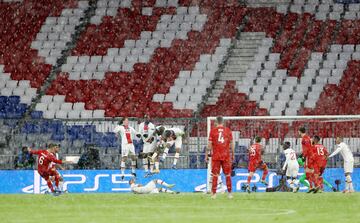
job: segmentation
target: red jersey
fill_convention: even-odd
[[[312,150],[311,139],[308,135],[304,135],[302,138],[301,142],[302,146],[302,153],[304,157],[311,157],[312,153],[311,155]]]
[[[312,161],[318,165],[323,166],[321,165],[326,165],[327,159],[327,157],[329,154],[325,146],[324,146],[320,144],[315,144],[312,148]]]
[[[211,142],[213,150],[212,153],[212,160],[230,160],[230,144],[232,141],[232,133],[230,129],[226,127],[222,126],[220,126],[212,129],[211,129],[209,138],[209,142]]]
[[[256,143],[252,145],[251,145],[249,149],[249,162],[256,162],[261,161],[262,145],[260,143]]]
[[[32,149],[31,154],[35,154],[39,156],[38,159],[38,172],[46,172],[50,170],[52,166],[52,163],[62,164],[62,160],[58,160],[53,153],[50,152],[46,150],[39,150],[33,151]]]

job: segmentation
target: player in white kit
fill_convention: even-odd
[[[176,185],[174,184],[167,184],[167,183],[163,181],[158,179],[152,180],[148,183],[146,185],[136,184],[135,179],[133,178],[129,180],[130,187],[132,192],[136,194],[156,194],[160,192],[175,194],[180,193],[171,190],[168,188],[172,188]],[[157,187],[157,185],[164,186],[162,187]]]
[[[113,131],[115,134],[121,138],[121,157],[122,155],[121,162],[121,178],[123,181],[125,172],[127,158],[130,156],[131,160],[131,164],[132,174],[135,178],[136,176],[136,159],[135,148],[133,143],[133,139],[135,138],[136,133],[135,129],[129,126],[129,122],[127,117],[126,117],[119,121],[119,125],[117,125]]]
[[[145,177],[146,177],[150,176],[153,172],[154,162],[150,157],[153,153],[155,149],[156,145],[155,126],[153,123],[151,123],[148,116],[145,116],[145,121],[141,123],[140,123],[138,132],[137,136],[142,139],[143,143],[142,160],[143,165],[145,172]]]
[[[166,158],[168,154],[169,149],[174,145],[175,145],[175,149],[176,151],[172,167],[174,169],[176,169],[176,165],[178,160],[180,156],[180,152],[182,145],[183,136],[185,135],[184,131],[179,128],[168,128],[170,129],[166,129],[163,135],[163,140],[165,143],[165,147],[163,155],[160,160],[161,161],[163,162]]]
[[[299,170],[299,165],[297,161],[296,154],[296,153],[291,147],[290,149],[291,145],[290,142],[284,142],[283,146],[284,152],[286,159],[284,164],[282,168],[284,172],[286,169],[286,173],[287,181],[290,187],[293,191],[293,192],[297,192],[299,189],[299,180],[297,180],[297,178]]]
[[[344,162],[345,184],[346,182],[345,190],[342,192],[347,193],[351,193],[355,192],[352,181],[351,175],[353,172],[354,160],[353,155],[348,145],[344,142],[343,143],[343,138],[337,136],[336,141],[337,147],[335,151],[331,154],[330,154],[328,158],[330,158],[338,154],[339,153],[342,155]]]

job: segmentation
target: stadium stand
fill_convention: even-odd
[[[147,114],[154,118],[189,118],[219,115],[236,116],[350,114],[358,114],[360,109],[359,93],[360,45],[359,33],[360,3],[344,4],[340,1],[324,0],[295,0],[247,1],[247,5],[235,0],[220,1],[212,0],[195,1],[189,0],[138,0],[58,1],[40,0],[12,1],[0,1],[0,118],[23,120],[21,129],[14,137],[17,142],[45,146],[44,142],[54,141],[63,144],[64,154],[81,154],[84,144],[93,144],[104,149],[102,155],[109,155],[107,164],[111,164],[116,158],[118,143],[111,130],[116,121],[108,121],[105,127],[97,119],[127,116],[140,118]],[[247,122],[234,121],[228,124],[243,138],[251,137],[255,134],[265,137],[267,145],[273,145],[273,139],[295,138],[294,130],[303,123],[262,123],[265,127],[255,133]],[[329,130],[335,127],[345,137],[356,137],[347,131],[348,126],[325,123],[322,127],[310,128],[310,132],[321,131],[321,137],[331,137]],[[192,127],[191,136],[206,137],[206,122],[200,122]],[[16,125],[17,121],[2,121],[1,127],[6,135]],[[202,150],[195,142],[189,144],[189,152]],[[6,143],[6,136],[0,136],[0,142]],[[196,155],[192,159],[198,161],[204,158]],[[53,119],[68,120],[64,123]]]

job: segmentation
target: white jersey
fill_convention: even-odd
[[[149,122],[148,125],[145,125],[145,122],[141,122],[143,123],[140,123],[138,132],[141,136],[142,139],[144,143],[147,143],[147,140],[151,139],[151,137],[155,137],[152,135],[154,135],[155,129],[155,125],[153,123]],[[147,136],[147,137],[144,136],[148,135]]]
[[[117,125],[113,131],[114,133],[119,135],[121,138],[121,142],[123,146],[130,144],[133,144],[133,139],[135,138],[136,132],[134,128],[130,127],[131,126],[126,127],[122,125]]]
[[[174,132],[176,137],[181,137],[185,134],[184,131],[179,128],[175,128],[177,127],[173,128],[166,128],[166,130],[170,130]]]
[[[296,163],[298,166],[298,163],[296,157],[296,153],[293,149],[289,148],[285,150],[284,151],[284,155],[285,153],[286,160],[283,166],[283,170],[285,170],[287,166],[291,166],[295,165],[296,167]]]
[[[353,154],[352,153],[349,147],[346,143],[342,142],[341,143],[337,145],[337,149],[328,157],[330,158],[336,155],[340,152],[345,162],[354,162]]]
[[[159,191],[156,187],[156,185],[154,181],[152,180],[144,186],[140,186],[139,184],[134,184],[136,183],[131,184],[130,187],[132,192],[138,194],[146,194],[155,193],[159,193]]]

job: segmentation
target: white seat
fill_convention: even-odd
[[[272,105],[272,101],[269,101],[265,99],[261,101],[260,100],[259,106],[260,108],[264,108],[268,110],[270,110],[270,109]]]
[[[316,100],[306,100],[304,103],[304,107],[309,108],[315,108],[316,104]]]
[[[297,93],[298,92],[307,93],[309,90],[309,86],[307,85],[297,85],[296,88]]]
[[[270,70],[262,70],[260,74],[261,77],[270,79],[271,77],[272,79],[272,71]]]
[[[89,119],[93,117],[93,111],[91,110],[84,110],[80,112],[80,118],[85,119]]]
[[[290,96],[291,93],[289,92],[280,92],[278,95],[278,100],[287,102],[288,100],[289,102]]]
[[[153,101],[162,103],[163,102],[165,97],[164,94],[154,94],[153,99]]]
[[[329,19],[332,20],[340,20],[341,18],[341,13],[339,12],[330,12],[329,15]]]
[[[175,94],[167,94],[165,97],[164,101],[171,102],[172,102],[176,101],[177,97],[177,95]]]
[[[282,110],[285,109],[287,101],[282,101],[278,100],[274,102],[273,105],[274,108],[277,108]]]
[[[326,84],[327,83],[327,79],[329,78],[326,77],[319,76],[315,78],[317,79],[315,80],[316,84]]]
[[[262,93],[255,92],[251,92],[253,93],[250,93],[249,98],[250,101],[260,101],[260,99],[262,95]]]
[[[80,111],[85,110],[85,103],[81,102],[78,102],[73,104],[73,109],[76,110]]]
[[[282,85],[284,86],[281,86],[281,91],[284,92],[289,92],[289,93],[293,92],[294,88],[293,86],[286,85]]]
[[[275,94],[272,92],[268,92],[263,95],[263,99],[266,101],[275,101]]]
[[[303,100],[305,99],[304,95],[305,96],[303,92],[296,92],[294,93],[292,98],[294,99],[292,100],[300,100],[298,101]]]
[[[55,113],[55,118],[62,119],[66,119],[67,117],[67,113],[69,112],[62,110],[57,110],[59,111],[54,111]]]
[[[47,119],[54,119],[55,115],[55,111],[53,110],[45,110],[47,111],[43,111],[43,117]]]
[[[338,44],[333,44],[335,45],[331,45],[331,50],[329,51],[336,53],[340,53],[342,50],[342,46]]]
[[[339,60],[337,61],[336,62],[336,68],[339,69],[345,69],[347,67],[347,63],[349,63],[345,60]]]
[[[343,75],[344,69],[333,69],[332,72],[332,76],[337,76],[341,77]]]
[[[65,99],[65,95],[54,95],[53,100],[54,102],[63,103],[64,103]]]
[[[93,118],[104,118],[105,116],[105,111],[103,110],[94,110],[93,113]]]
[[[323,58],[323,53],[317,52],[313,53],[311,55],[311,60],[321,61]]]
[[[72,110],[73,104],[71,103],[63,103],[62,105],[61,103],[60,109],[65,111],[69,111]]]
[[[252,87],[252,91],[255,93],[261,93],[261,95],[264,91],[264,86],[258,85]]]
[[[68,112],[68,118],[71,119],[79,119],[80,117],[80,111],[78,110],[72,110]]]
[[[312,60],[308,62],[308,68],[311,69],[319,69],[319,61],[316,61]]]
[[[280,70],[276,70],[275,73],[275,77],[283,79],[284,78],[287,76],[287,70],[283,69],[278,69]]]
[[[40,101],[42,102],[40,103],[46,103],[47,104],[51,102],[52,102],[53,98],[53,96],[51,95],[44,95],[42,96]]]
[[[194,94],[190,96],[190,101],[197,102],[201,102],[202,100],[202,95],[200,94]]]
[[[17,87],[18,85],[18,81],[12,80],[7,80],[5,86],[8,88],[12,88],[13,89]]]
[[[186,94],[178,94],[178,101],[185,101],[185,102],[190,100],[190,95]]]
[[[333,69],[335,68],[335,61],[331,61],[327,60],[323,62],[323,66],[324,68]]]
[[[347,44],[343,45],[343,52],[347,52],[351,53],[354,52],[355,46],[352,44]]]
[[[55,111],[60,109],[60,106],[61,104],[57,102],[50,102],[48,105],[48,110],[55,110]]]
[[[340,60],[344,60],[347,61],[351,60],[351,57],[352,53],[350,52],[342,52],[344,53],[340,53],[339,58]]]
[[[339,53],[328,53],[326,56],[327,60],[332,61],[338,60],[338,59],[339,55],[338,57]]]
[[[14,95],[19,96],[23,96],[25,91],[25,89],[23,88],[15,88],[12,93]]]
[[[273,53],[269,54],[269,61],[276,61],[276,62],[280,60],[280,54],[278,53]]]
[[[35,107],[35,110],[40,111],[46,111],[48,106],[48,104],[46,103],[37,103]]]
[[[296,77],[287,77],[285,80],[285,84],[293,86],[297,85],[298,81],[298,78]]]

